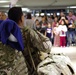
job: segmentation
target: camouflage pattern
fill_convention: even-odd
[[[37,69],[38,75],[75,75],[75,71],[72,64],[71,59],[70,61],[69,57],[62,53],[57,53],[59,54],[55,53],[57,54],[51,53],[53,54],[50,54],[39,64],[37,68],[39,69]]]
[[[23,38],[24,42],[24,47],[25,45],[24,49],[25,48],[23,52],[24,55],[27,62],[28,62],[27,67],[28,65],[29,75],[37,75],[36,69],[37,71],[37,66],[41,61],[40,57],[40,53],[41,51],[49,53],[50,51],[50,50],[47,46],[47,49],[44,44],[44,42],[49,41],[49,39],[48,38],[44,36],[40,33],[39,32],[28,27],[26,27],[22,29]],[[48,47],[48,44],[47,45]],[[52,46],[52,45],[51,44],[51,46]]]
[[[49,53],[50,51],[49,47],[48,49],[48,44],[46,44],[47,46],[47,48],[44,44],[44,42],[49,41],[49,39],[43,36],[43,35],[36,31],[30,28],[26,27],[22,29],[21,30],[22,34],[24,43],[24,51],[20,52],[20,51],[14,49],[7,45],[3,45],[0,41],[0,75],[37,75],[37,65],[41,62],[40,55],[40,51],[46,52]]]
[[[9,46],[3,45],[0,41],[0,75],[28,75],[28,70],[26,65],[25,60],[22,54],[22,53],[17,50],[14,49]]]
[[[25,27],[22,31],[25,45],[25,48],[28,41],[32,46],[33,47],[37,48],[39,50],[37,51],[42,51],[48,53],[51,51],[52,44],[50,44],[50,48],[48,44],[47,43],[47,47],[43,44],[47,42],[47,41],[51,41],[48,39],[50,38],[48,38],[36,30],[30,29],[32,28]],[[27,42],[26,43],[26,41],[27,41]],[[50,43],[51,43],[52,42],[50,42]],[[30,45],[29,44],[29,46],[30,46]]]

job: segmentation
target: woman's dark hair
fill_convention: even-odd
[[[64,19],[61,20],[65,23],[63,24],[66,25],[66,23]]]
[[[58,17],[56,13],[54,13],[53,12],[52,19],[54,19],[56,18],[54,17]],[[55,14],[55,16],[53,15]]]
[[[21,20],[22,22],[21,16],[22,18],[23,13],[21,7],[13,7],[9,9],[8,14],[8,18],[16,22],[17,23]]]
[[[35,21],[36,24],[36,21],[40,21],[37,19]]]
[[[45,21],[47,21],[47,15],[45,15],[40,17],[45,18]]]
[[[29,19],[32,19],[31,13],[27,13],[27,17],[25,18]]]

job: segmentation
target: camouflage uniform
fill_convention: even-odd
[[[37,71],[37,65],[41,62],[40,55],[40,51],[41,51],[49,53],[50,51],[47,47],[46,49],[43,43],[44,41],[45,43],[47,39],[49,42],[49,39],[45,37],[37,31],[34,30],[28,27],[26,27],[22,29],[23,38],[24,42],[24,47],[25,45],[24,49],[25,48],[23,52],[23,56],[24,55],[26,60],[28,63],[27,64],[29,72],[29,75],[37,75],[36,69]]]
[[[19,51],[12,48],[9,46],[3,45],[0,41],[0,75],[28,75],[28,70],[23,56],[21,52],[17,52]]]
[[[36,68],[37,70],[37,65],[41,62],[40,57],[40,51],[47,52],[47,53],[51,51],[47,48],[46,49],[43,43],[44,42],[47,40],[49,41],[49,39],[45,37],[38,32],[34,30],[27,27],[26,27],[22,29],[22,31],[21,29],[24,42],[24,50],[25,51],[21,52],[10,47],[11,46],[3,45],[4,44],[0,43],[0,75],[37,75]],[[24,58],[25,56],[25,60]]]

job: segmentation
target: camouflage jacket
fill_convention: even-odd
[[[36,70],[37,65],[38,65],[41,61],[39,57],[40,55],[39,56],[39,51],[48,52],[46,53],[50,52],[51,46],[52,45],[49,46],[47,42],[48,41],[50,40],[37,31],[34,30],[27,27],[26,27],[22,29],[22,34],[24,42],[24,51],[23,52],[19,52],[16,50],[10,47],[11,46],[3,45],[0,41],[0,75],[28,75],[29,72],[31,73],[29,75],[36,75],[38,74],[33,74],[34,68]],[[27,67],[26,65],[27,63]],[[27,68],[28,66],[28,70]]]
[[[14,49],[9,46],[3,45],[0,41],[0,75],[28,75],[28,70],[26,65],[25,60],[21,52],[18,52],[18,51]]]
[[[49,40],[50,42],[49,38],[45,37],[44,35],[39,32],[28,27],[26,27],[22,29],[23,38],[24,42],[24,48],[23,55],[24,55],[26,60],[30,66],[31,67],[28,66],[29,71],[30,69],[30,73],[32,69],[37,70],[37,66],[41,61],[40,57],[40,53],[41,51],[44,52],[49,53],[51,49],[51,45],[52,47],[51,43],[51,41],[49,45],[48,42]],[[35,74],[30,74],[33,75]],[[36,73],[35,75],[37,75]]]

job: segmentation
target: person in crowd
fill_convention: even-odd
[[[49,17],[48,15],[48,21],[49,23],[53,22],[53,19],[51,14]]]
[[[67,17],[68,18],[68,26],[67,27],[68,27],[67,37],[68,39],[67,39],[67,46],[70,46],[72,44],[72,39],[74,41],[75,30],[74,27],[72,28],[72,22],[76,20],[76,18],[72,11],[70,11]],[[72,33],[73,33],[73,36],[71,37]],[[73,38],[72,37],[73,37]]]
[[[60,46],[60,42],[59,29],[58,30],[59,25],[58,22],[54,28],[53,27],[54,39],[54,45],[55,47],[59,47]]]
[[[41,33],[45,35],[45,31],[47,26],[48,21],[47,20],[47,16],[42,16],[42,21],[40,21],[41,29]]]
[[[56,16],[54,19],[54,22],[52,22],[52,28],[56,27],[56,26],[58,23],[58,18]]]
[[[63,18],[65,21],[67,25],[68,23],[68,19],[65,15],[64,12],[61,12],[59,17],[58,20],[59,24],[61,24]]]
[[[61,26],[60,24],[58,28],[59,30],[60,42],[60,47],[65,47],[66,45],[66,38],[67,26],[64,24],[66,24],[64,19],[62,19]]]
[[[6,20],[7,19],[7,15],[6,14],[2,12],[2,20]]]
[[[0,20],[6,20],[7,18],[6,14],[4,12],[0,12]]]
[[[62,20],[64,19],[66,24],[65,24],[68,28],[68,22],[69,24],[67,16],[65,15],[63,11],[62,10],[58,19],[59,24],[61,25]],[[67,40],[66,45],[67,47],[68,42],[67,44],[68,40],[68,34],[69,34],[67,30],[66,34],[67,38],[66,36],[66,42]]]
[[[41,29],[41,27],[40,23],[38,19],[36,19],[34,26],[36,27],[33,27],[37,29],[36,30],[40,31]]]
[[[33,21],[32,18],[31,13],[27,13],[25,20],[24,24],[25,23],[24,27],[25,26],[29,26],[27,27],[33,28],[34,23],[34,19]]]
[[[1,25],[2,21],[7,19],[7,17],[5,13],[4,12],[0,12],[0,23]]]
[[[53,23],[52,21],[52,26],[53,32],[55,30],[56,31],[55,27],[56,29],[58,22],[58,17],[55,17]],[[55,42],[54,38],[55,40],[54,36],[55,38],[55,34],[54,32],[53,37],[53,43],[55,47],[55,43],[54,42]]]
[[[49,38],[52,43],[53,34],[52,27],[52,23],[48,23],[48,25],[45,32],[45,36]]]
[[[74,45],[75,43],[75,27],[74,20],[72,19],[70,19],[70,22],[68,26],[68,43],[69,47],[70,45]]]
[[[58,17],[56,13],[53,13],[53,16],[52,18],[54,21],[55,17]]]
[[[74,15],[72,11],[70,11],[67,17],[70,24],[71,19],[73,19],[75,21],[76,20],[76,16]]]
[[[0,12],[0,20],[2,20],[2,12]]]

